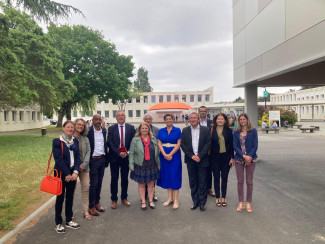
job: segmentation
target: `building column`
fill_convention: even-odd
[[[248,115],[252,124],[253,127],[257,128],[258,126],[258,102],[257,98],[258,98],[257,90],[257,86],[256,84],[252,84],[250,85],[246,85],[245,88],[245,111]]]

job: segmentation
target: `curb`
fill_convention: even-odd
[[[14,230],[11,231],[4,236],[0,239],[0,244],[3,244],[13,237],[23,228],[30,222],[38,215],[48,207],[51,203],[55,201],[56,197],[57,196],[53,196],[52,198],[45,203],[38,209],[35,211],[30,215],[23,221],[18,225],[16,226]]]

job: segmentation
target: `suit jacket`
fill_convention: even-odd
[[[119,132],[118,123],[115,124],[109,127],[108,131],[107,144],[110,150],[109,151],[109,162],[117,162],[120,157],[120,151],[119,153],[118,149],[120,146],[120,137]],[[130,145],[133,138],[135,134],[135,129],[133,125],[126,123],[125,124],[125,139],[124,144],[126,148],[127,151],[129,151]]]
[[[152,132],[155,138],[157,138],[159,132],[159,128],[155,127],[156,126],[151,125]]]
[[[200,162],[198,163],[193,160],[192,157],[194,154],[192,145],[192,141],[191,126],[189,126],[184,128],[182,132],[181,143],[181,147],[185,155],[185,163],[190,164],[199,164],[200,167],[207,167],[209,166],[209,162],[208,153],[210,146],[211,142],[210,137],[210,132],[209,128],[204,126],[200,126],[200,132],[198,150],[198,157],[200,158]]]
[[[222,134],[225,140],[226,152],[231,158],[234,158],[233,139],[233,134],[231,129],[227,127],[224,127]],[[218,155],[220,150],[219,139],[218,134],[215,127],[214,126],[212,133],[210,133],[211,135],[211,151],[210,156],[213,157],[217,156]]]
[[[57,138],[53,140],[52,146],[52,150],[55,161],[55,167],[53,168],[57,169],[59,176],[61,171],[62,173],[62,177],[64,177],[70,174],[70,160],[71,162],[70,155],[70,150],[67,146],[63,141],[63,158],[62,156],[61,139]],[[74,165],[73,170],[77,170],[79,172],[80,161],[79,146],[78,140],[75,137],[73,146],[74,158]]]
[[[89,129],[88,135],[87,136],[89,140],[91,152],[90,155],[90,160],[92,156],[93,155],[95,143],[94,138],[94,128],[92,125]],[[107,167],[109,163],[108,158],[108,154],[106,138],[106,129],[102,128],[101,128],[104,140],[104,148],[105,156],[106,160],[105,165]]]
[[[255,128],[251,129],[253,130],[247,131],[246,139],[245,142],[246,154],[254,159],[257,158],[256,152],[258,147],[258,139],[257,132]],[[236,153],[234,159],[236,160],[240,159],[243,155],[240,144],[240,132],[236,130],[234,131],[233,140],[233,146]]]

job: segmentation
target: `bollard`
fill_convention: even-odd
[[[46,128],[41,128],[41,132],[42,136],[46,135]]]

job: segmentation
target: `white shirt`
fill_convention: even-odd
[[[98,156],[105,155],[104,146],[104,139],[103,134],[101,128],[98,132],[94,127],[94,151],[92,156]]]
[[[200,134],[200,126],[199,124],[195,130],[191,125],[192,144],[193,150],[193,151],[195,155],[198,155],[199,138]]]
[[[200,120],[200,125],[202,126],[206,126],[207,128],[207,119],[203,122],[204,121]]]
[[[266,128],[267,124],[266,122],[262,122],[262,128]]]
[[[123,126],[123,137],[124,147],[125,145],[125,122],[122,126]],[[120,140],[121,138],[121,125],[119,124],[118,123],[119,134]],[[120,148],[121,146],[121,139],[120,141]]]

